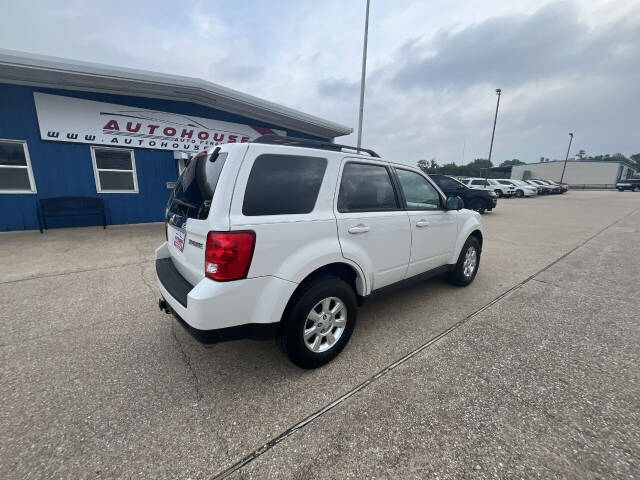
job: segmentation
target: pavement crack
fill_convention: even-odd
[[[191,358],[186,352],[182,343],[178,338],[175,329],[175,322],[171,325],[172,334],[178,346],[182,356],[183,361],[185,364],[192,378],[196,395],[196,401],[198,405],[204,396],[200,388],[200,383],[194,368],[191,362]]]
[[[63,272],[31,276],[12,280],[0,281],[0,285],[12,284],[26,281],[46,278],[59,277],[80,273],[84,273],[117,268],[129,267],[133,265],[140,265],[152,262],[153,261],[147,260],[117,265],[112,265],[101,267],[83,269],[79,269]]]
[[[151,294],[154,299],[158,296],[157,295],[153,287],[152,286],[145,277],[144,274],[144,267],[145,267],[144,263],[140,264],[139,263],[140,269],[140,274],[142,281],[147,287],[151,293]]]

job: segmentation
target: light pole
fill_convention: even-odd
[[[573,136],[574,134],[573,133],[569,133],[570,138],[569,143],[569,144],[566,155],[562,173],[561,176],[560,183],[564,182],[563,181],[564,174],[565,172],[571,145],[572,143]]]
[[[491,160],[495,131],[500,100],[501,93],[501,89],[499,88],[495,90],[498,97],[497,100],[496,110],[495,114],[492,134],[490,148],[489,156],[488,160],[490,165]],[[489,166],[485,171],[485,181],[484,186],[487,187],[488,170]]]
[[[366,67],[367,51],[368,31],[369,9],[370,0],[367,0],[366,7],[364,36],[363,55],[361,77],[360,102],[359,107],[359,117],[358,128],[357,145],[358,151],[361,147],[362,127],[363,118],[364,98],[365,87]]]

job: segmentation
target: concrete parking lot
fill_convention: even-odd
[[[497,210],[483,216],[486,239],[479,273],[474,284],[461,290],[437,278],[365,303],[349,345],[333,363],[312,372],[294,367],[272,342],[236,341],[205,348],[193,340],[172,318],[158,311],[153,250],[165,238],[161,224],[82,228],[0,234],[1,361],[0,478],[319,478],[637,478],[640,470],[640,321],[637,309],[640,290],[640,194],[597,191],[574,191],[562,196],[500,200]]]

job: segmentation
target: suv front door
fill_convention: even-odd
[[[444,210],[443,199],[436,189],[424,176],[419,173],[408,169],[396,168],[395,172],[402,191],[410,221],[412,238],[410,260],[406,276],[410,277],[444,265],[450,260],[457,237],[459,212]]]
[[[366,272],[369,291],[383,287],[404,279],[410,258],[411,240],[410,226],[408,214],[400,206],[399,196],[394,187],[388,166],[381,162],[367,162],[344,159],[339,182],[339,189],[335,209],[338,228],[338,234],[343,256],[357,263]]]

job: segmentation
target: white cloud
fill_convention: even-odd
[[[491,0],[462,2],[372,1],[364,132],[364,144],[405,163],[435,157],[440,161],[460,161],[464,142],[466,161],[488,155],[496,87],[504,88],[493,160],[516,158],[532,162],[541,156],[560,157],[569,130],[576,133],[574,147],[594,154],[620,151],[627,154],[640,152],[640,134],[636,127],[640,101],[638,84],[640,13],[638,1],[595,0],[587,3]],[[5,22],[0,34],[0,45],[6,48],[198,77],[355,127],[357,122],[364,2],[312,1],[250,2],[110,2],[106,7],[93,2],[73,1],[62,4],[33,1],[1,2]],[[339,141],[355,143],[355,134]]]

